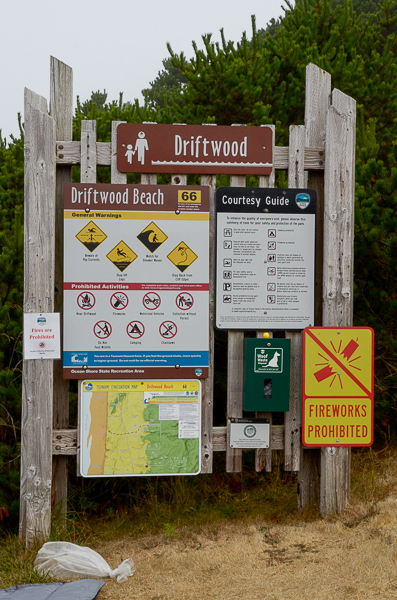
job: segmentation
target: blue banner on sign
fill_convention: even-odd
[[[194,366],[207,367],[209,363],[209,352],[174,352],[170,351],[158,352],[102,352],[89,351],[87,352],[73,352],[67,351],[63,353],[64,361],[64,367],[68,368],[83,367],[110,367],[123,366],[162,367],[174,366],[178,364],[182,367],[190,367]]]

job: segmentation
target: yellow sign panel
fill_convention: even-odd
[[[358,445],[363,446],[372,444],[372,398],[353,398],[349,399],[341,398],[306,398],[304,405],[304,445],[322,446],[343,446]]]
[[[198,257],[182,240],[166,257],[177,267],[180,272],[184,272]]]
[[[181,189],[182,190],[178,190],[178,203],[201,204],[201,191],[197,190],[190,191]]]
[[[84,227],[75,237],[92,253],[108,236],[99,228],[97,224],[91,221],[84,226]]]
[[[373,391],[373,370],[371,369],[373,352],[373,330],[368,328],[308,328],[305,332],[305,393],[309,396],[369,396]]]
[[[122,272],[137,258],[137,254],[124,242],[122,240],[107,254],[107,258]]]
[[[373,401],[374,389],[373,366],[373,353],[374,337],[373,330],[369,328],[330,328],[314,327],[304,329],[303,413],[303,443],[308,446],[360,446],[371,445],[373,438]]]
[[[142,244],[152,253],[156,251],[158,247],[165,242],[168,238],[168,236],[152,221],[137,237]]]
[[[154,380],[140,382],[140,380],[129,381],[127,380],[120,381],[108,380],[107,381],[101,380],[100,381],[92,380],[84,382],[83,390],[86,391],[132,391],[144,391],[153,392],[153,398],[157,392],[190,391],[200,391],[200,382],[196,380],[188,380],[184,381],[180,380],[152,381]],[[192,398],[192,402],[196,402],[196,398]]]

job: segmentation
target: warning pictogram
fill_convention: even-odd
[[[176,298],[176,304],[179,309],[183,310],[187,310],[191,308],[192,308],[194,301],[192,296],[190,293],[184,292],[185,293],[180,293]]]
[[[175,323],[170,321],[164,321],[160,326],[159,331],[161,336],[168,339],[173,338],[176,334],[177,332],[177,328]]]
[[[137,237],[142,244],[152,253],[156,251],[158,247],[166,241],[169,237],[153,222],[151,222]]]
[[[127,329],[127,335],[133,339],[138,339],[144,335],[145,329],[144,325],[139,321],[133,321],[128,324]]]
[[[106,255],[109,260],[122,272],[137,258],[137,254],[122,240]]]
[[[182,240],[166,257],[178,268],[180,272],[184,272],[198,257]]]
[[[89,310],[93,308],[95,304],[95,296],[90,292],[85,292],[87,291],[80,293],[77,299],[78,306],[83,310]]]
[[[143,300],[143,305],[149,310],[153,310],[157,309],[160,305],[161,303],[161,299],[159,295],[155,292],[149,292],[144,295]]]
[[[105,339],[109,337],[110,336],[112,332],[112,328],[110,324],[106,321],[100,321],[95,324],[94,329],[95,336],[101,339]]]
[[[111,304],[114,309],[119,311],[123,310],[127,307],[128,303],[128,297],[125,293],[121,292],[117,292],[112,295],[110,301]]]
[[[358,328],[312,327],[304,329],[303,412],[303,443],[308,446],[366,446],[371,444],[373,439],[373,400],[374,396],[373,357],[374,336],[372,328]]]
[[[349,397],[370,396],[373,392],[373,371],[371,367],[373,351],[373,331],[369,328],[306,328],[305,333],[305,365],[304,369],[305,383],[305,395],[310,396],[332,397],[337,396]]]
[[[107,238],[107,235],[99,228],[97,224],[91,221],[75,236],[91,253]]]

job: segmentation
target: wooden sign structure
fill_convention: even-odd
[[[316,273],[317,290],[316,326],[352,326],[355,133],[356,111],[355,101],[338,90],[331,92],[331,75],[310,63],[306,70],[306,93],[305,126],[290,126],[289,147],[275,146],[273,125],[273,165],[269,174],[259,174],[259,187],[275,187],[275,169],[288,171],[288,187],[293,188],[313,188],[318,198]],[[51,94],[49,115],[46,100],[29,90],[25,90],[25,285],[24,312],[62,312],[63,263],[63,183],[71,182],[71,165],[80,165],[81,183],[96,183],[96,165],[110,166],[112,184],[126,184],[126,174],[117,169],[117,122],[112,123],[112,140],[109,144],[96,142],[96,121],[81,121],[81,141],[72,141],[73,98],[72,91],[72,69],[51,57]],[[52,509],[65,516],[67,493],[67,457],[78,453],[78,430],[69,428],[69,381],[62,378],[62,361],[26,360],[23,365],[20,518],[20,536],[30,548],[36,539],[49,539]],[[311,503],[319,504],[322,516],[342,511],[350,497],[350,448],[307,449],[301,445],[302,381],[302,332],[286,330],[285,337],[291,339],[290,411],[284,415],[284,425],[271,425],[272,413],[257,413],[257,417],[270,419],[270,448],[256,450],[256,470],[272,471],[272,450],[284,450],[284,469],[298,473],[298,507],[302,508]],[[243,417],[243,363],[244,331],[228,331],[227,427],[213,427],[214,330],[215,200],[216,175],[210,170],[201,175],[201,185],[210,188],[210,307],[209,331],[210,345],[209,376],[203,383],[203,398],[201,442],[201,473],[212,473],[213,451],[226,451],[226,468],[229,473],[242,471],[242,450],[230,447],[230,419]],[[244,187],[247,179],[238,170],[230,176],[230,187]],[[157,174],[145,172],[141,176],[141,184],[157,185]],[[171,176],[171,185],[187,185],[186,172]],[[217,126],[207,128],[215,133]],[[246,130],[240,126],[244,139]]]

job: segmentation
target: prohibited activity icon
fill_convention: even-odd
[[[145,328],[143,324],[139,321],[133,321],[128,324],[128,325],[126,330],[129,337],[133,339],[138,339],[143,336],[145,332]]]
[[[143,306],[149,310],[154,310],[158,308],[160,306],[161,302],[160,296],[155,292],[149,292],[144,295],[143,300]]]
[[[167,339],[171,339],[175,336],[177,332],[177,328],[175,323],[171,321],[165,321],[160,325],[159,330],[161,336]]]
[[[114,309],[119,311],[123,310],[127,307],[128,303],[128,297],[125,293],[121,292],[117,292],[112,295],[110,301],[111,304]]]
[[[89,310],[93,308],[95,304],[95,296],[90,292],[88,292],[84,291],[78,295],[77,300],[78,306],[83,310]]]
[[[94,328],[94,332],[96,336],[100,339],[104,339],[108,338],[111,334],[112,332],[112,328],[110,324],[106,321],[100,321],[95,324]]]
[[[176,304],[179,309],[183,310],[187,310],[192,308],[194,301],[192,296],[190,293],[184,292],[185,293],[180,293],[176,298]]]

